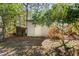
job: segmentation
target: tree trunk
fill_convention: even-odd
[[[28,7],[29,3],[25,4],[24,4],[26,8],[25,12],[26,10],[26,36],[28,31],[27,29],[27,25],[28,15]]]
[[[2,17],[2,24],[3,22],[2,28],[3,40],[1,41],[4,41],[5,37],[5,26],[4,17]]]

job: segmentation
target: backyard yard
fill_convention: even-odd
[[[79,56],[79,4],[77,3],[66,3],[68,4],[62,3],[64,4],[56,3],[58,4],[52,3],[15,3],[17,4],[13,3],[10,4],[8,3],[9,4],[3,3],[1,4],[0,5],[0,56]]]
[[[47,43],[48,46],[45,47],[48,47],[46,48],[43,47],[42,42],[49,39],[45,38],[46,37],[12,37],[5,40],[5,41],[0,43],[0,56],[49,56],[62,55],[64,50],[63,47],[63,46],[59,40],[53,41],[52,42],[53,43],[52,46],[54,48],[48,49],[50,50],[46,49],[49,47],[51,47],[51,45],[50,44],[52,43],[48,44],[50,43]],[[70,55],[75,55],[75,52],[77,56],[78,54],[79,56],[79,52],[76,53],[75,50],[75,49],[79,51],[79,42],[78,44],[79,40],[69,40],[71,41],[65,40],[67,46],[72,48],[70,48],[71,50],[69,51],[73,54]],[[57,52],[57,50],[55,48],[57,48],[58,46],[60,51]],[[68,53],[70,52],[65,52]],[[60,54],[55,54],[58,53]],[[74,51],[73,49],[74,47]],[[61,51],[63,52],[60,52]]]

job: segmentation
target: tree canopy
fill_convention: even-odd
[[[36,23],[43,24],[47,24],[47,25],[51,24],[51,22],[55,21],[59,21],[60,23],[61,19],[64,23],[72,23],[76,21],[77,21],[79,14],[79,10],[78,6],[79,6],[78,4],[54,4],[53,3],[52,8],[49,9],[48,7],[48,10],[46,12],[43,10],[37,13],[34,13],[33,18],[34,19],[38,22]],[[42,13],[42,11],[43,11],[43,12]]]
[[[4,31],[5,33],[7,31],[8,32],[12,31],[10,32],[15,31],[14,26],[18,20],[18,18],[17,17],[24,12],[25,5],[24,7],[24,5],[19,3],[20,4],[16,3],[18,4],[13,3],[11,4],[12,3],[4,4],[6,3],[1,3],[0,6],[0,15],[2,19]]]

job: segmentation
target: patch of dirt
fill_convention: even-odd
[[[40,37],[10,37],[12,38],[7,38],[4,42],[0,43],[0,55],[5,56],[40,56],[53,55],[56,53],[54,52],[55,53],[51,52],[54,50],[50,51],[52,50],[48,51],[45,51],[47,50],[43,48],[42,43],[46,38],[42,37],[38,38]],[[66,40],[64,41],[68,43],[65,45],[68,45],[66,46],[72,47],[76,45],[78,46],[79,44],[79,40],[71,40],[68,42],[68,40]],[[56,47],[61,44],[58,43],[61,41],[56,40],[58,41],[52,41],[53,44],[54,42],[53,46],[57,46]],[[56,42],[56,43],[55,44],[55,42]],[[77,48],[78,48],[78,47],[77,46]]]

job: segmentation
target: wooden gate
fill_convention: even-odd
[[[18,27],[16,27],[16,35],[19,36],[24,36],[25,34],[25,32],[26,28]]]

